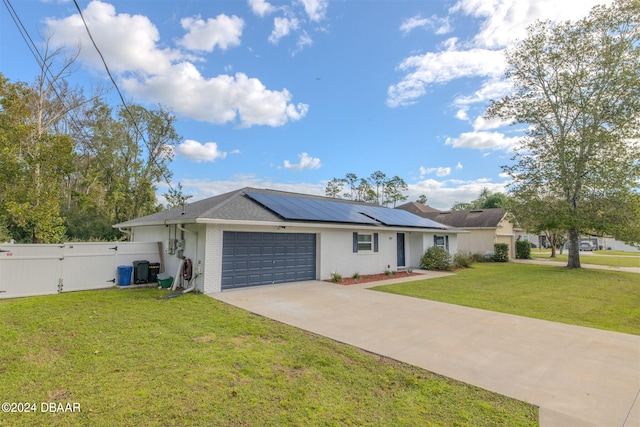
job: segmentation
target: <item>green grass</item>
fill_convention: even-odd
[[[278,426],[285,425],[324,426],[363,425],[416,426],[535,426],[539,420],[536,407],[385,358],[257,316],[202,295],[189,294],[176,299],[161,299],[166,291],[151,289],[82,292],[0,301],[0,401],[5,402],[36,402],[40,410],[40,402],[80,403],[81,413],[0,413],[0,426]]]
[[[640,274],[601,270],[571,269],[555,266],[508,263],[474,264],[472,268],[457,271],[455,275],[447,277],[375,287],[376,290],[494,311],[583,326],[640,335]]]
[[[606,253],[611,251],[603,252],[597,251],[592,255],[584,255],[584,252],[581,252],[580,260],[581,264],[591,264],[618,267],[640,267],[640,258],[635,256],[623,256],[613,255]],[[532,258],[537,259],[546,259],[561,262],[567,262],[568,255],[565,250],[563,254],[556,253],[556,258],[550,258],[551,251],[540,251],[534,248],[531,252]]]

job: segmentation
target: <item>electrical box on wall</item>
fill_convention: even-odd
[[[175,240],[171,239],[169,239],[164,242],[164,253],[167,254],[171,255],[174,254],[175,250],[175,244],[174,246]]]
[[[184,240],[176,240],[175,243],[175,250],[180,251],[180,250],[184,250]]]

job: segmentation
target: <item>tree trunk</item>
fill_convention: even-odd
[[[569,234],[568,260],[567,268],[581,268],[579,253],[579,234],[578,230],[574,229],[570,229],[568,234]]]

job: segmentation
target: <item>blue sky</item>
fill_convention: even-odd
[[[183,140],[175,149],[172,184],[182,183],[185,192],[198,199],[249,186],[323,195],[327,182],[351,172],[363,178],[378,170],[403,178],[409,184],[409,202],[425,193],[431,206],[445,210],[456,202],[471,201],[485,188],[502,192],[509,179],[501,174],[500,166],[509,163],[519,135],[517,130],[502,123],[482,119],[489,100],[508,94],[509,84],[503,80],[503,51],[525,35],[525,27],[537,19],[572,20],[585,16],[593,5],[608,1],[504,0],[352,0],[234,1],[180,0],[96,1],[77,0],[87,24],[126,100],[152,109],[159,104],[169,107],[178,118],[176,128]],[[11,5],[35,42],[42,40],[39,34],[50,34],[52,47],[82,47],[71,83],[82,85],[86,90],[110,82],[72,1],[11,0]],[[39,69],[5,7],[0,14],[0,72],[13,81],[33,81]],[[168,187],[161,182],[158,193],[165,193]]]

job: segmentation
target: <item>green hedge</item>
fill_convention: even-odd
[[[494,244],[494,251],[493,260],[496,262],[508,262],[509,258],[509,248],[508,244],[504,243],[498,243]]]
[[[520,240],[516,241],[516,258],[519,259],[531,259],[531,245],[529,241],[523,241]]]

